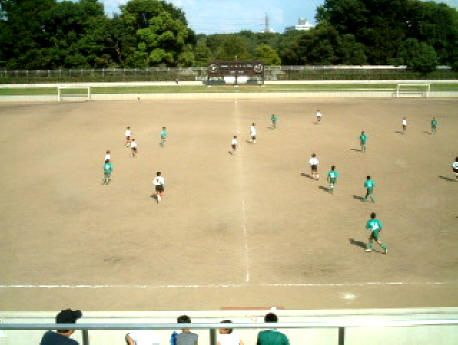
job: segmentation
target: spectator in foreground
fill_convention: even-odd
[[[184,329],[183,328],[182,333],[173,332],[172,336],[171,337],[171,345],[198,345],[198,335],[194,333],[191,332],[190,329]],[[177,318],[177,323],[191,323],[191,320],[189,316],[185,315],[182,315]]]
[[[69,338],[76,331],[72,330],[59,330],[56,332],[49,330],[43,336],[41,340],[40,345],[76,345],[80,344],[75,340]],[[66,309],[57,314],[55,319],[57,324],[67,324],[76,323],[76,319],[77,320],[83,316],[80,310],[76,310]]]
[[[224,328],[226,329],[220,329],[219,332],[220,334],[218,338],[218,342],[217,345],[244,345],[243,341],[241,340],[239,335],[235,333],[233,333],[233,329],[229,328]],[[232,321],[230,320],[224,320],[220,322],[223,323],[232,323]]]
[[[273,330],[264,330],[258,333],[257,341],[257,345],[290,345],[288,338],[282,333],[276,330],[272,329]],[[278,319],[277,315],[273,313],[269,313],[265,315],[264,320],[265,323],[277,323]]]
[[[157,334],[153,331],[149,330],[136,330],[138,331],[134,331],[127,333],[125,338],[128,345],[160,345],[160,339]]]

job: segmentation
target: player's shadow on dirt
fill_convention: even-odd
[[[349,241],[351,245],[354,245],[362,248],[365,249],[367,248],[366,243],[365,243],[361,241],[354,240],[353,238],[349,238]]]
[[[326,192],[331,193],[331,189],[325,186],[319,186],[318,188]]]
[[[358,152],[364,152],[360,149],[352,148],[350,150]]]
[[[248,140],[244,141],[249,144],[254,144],[252,141]]]
[[[432,133],[428,131],[427,132],[426,130],[422,132],[425,134],[432,135]]]
[[[275,130],[276,128],[272,126],[268,126],[267,128],[271,130]]]
[[[306,177],[310,179],[314,179],[313,176],[310,175],[306,173],[301,173],[301,177],[302,176]]]
[[[449,182],[455,182],[456,180],[457,179],[453,179],[445,176],[439,175],[438,177],[441,179],[445,180]]]
[[[353,195],[353,199],[361,201],[361,202],[365,202],[365,198],[361,196],[355,195]]]
[[[398,131],[394,131],[394,133],[401,134],[401,135],[405,133],[404,132],[397,130]]]

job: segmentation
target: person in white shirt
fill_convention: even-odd
[[[131,151],[131,156],[135,158],[137,153],[138,153],[137,144],[134,138],[133,138],[130,143]]]
[[[126,141],[125,144],[126,147],[129,147],[129,145],[131,142],[131,131],[130,126],[127,126],[125,132]]]
[[[153,180],[153,184],[155,185],[156,197],[157,202],[159,203],[164,194],[164,187],[165,181],[164,177],[161,176],[161,172],[157,172],[155,177]]]
[[[111,160],[111,155],[110,150],[107,150],[106,153],[104,160],[104,161],[109,160]]]
[[[250,127],[250,134],[251,138],[250,142],[252,143],[256,143],[256,134],[257,134],[256,132],[255,123],[251,123],[253,124]]]
[[[231,143],[232,153],[231,151],[228,153],[235,154],[236,150],[237,150],[238,146],[237,136],[234,136]]]
[[[458,158],[457,156],[455,162],[452,163],[452,167],[455,174],[456,180],[458,183]]]
[[[237,333],[233,333],[233,331],[230,327],[226,329],[220,329],[219,332],[218,340],[217,344],[220,345],[244,345],[243,341],[241,340],[239,335]],[[232,321],[230,320],[224,320],[220,322],[223,323],[232,323]]]
[[[319,162],[318,158],[317,158],[315,153],[313,153],[309,161],[309,163],[311,167],[311,174],[314,179],[318,180],[319,178],[318,168]]]
[[[407,121],[406,117],[403,117],[402,124],[403,134],[407,133],[406,132],[407,126]]]
[[[319,109],[318,109],[316,113],[317,124],[318,123],[320,123],[322,115]]]
[[[150,330],[137,330],[128,333],[125,338],[128,345],[160,345],[161,341],[161,340],[155,332]]]

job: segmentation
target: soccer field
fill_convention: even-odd
[[[313,309],[456,306],[458,301],[458,187],[450,166],[457,155],[458,101],[454,99],[308,99],[176,101],[113,101],[34,104],[0,104],[1,175],[0,226],[0,310],[54,310],[66,306],[87,310],[192,310],[278,306],[288,309]],[[390,253],[364,251],[369,233],[364,227],[372,210],[384,224],[382,237]],[[165,198],[159,205],[151,196],[155,171],[161,171],[166,180]],[[110,186],[102,185],[104,154],[110,148],[114,169]],[[132,158],[124,144],[124,129],[130,125],[139,150],[138,158]],[[325,177],[332,164],[341,174],[333,196],[326,191]],[[366,174],[375,180],[375,204],[362,202]],[[306,177],[310,172],[308,160],[314,151],[320,160],[320,181]],[[367,153],[360,153],[358,137],[362,129],[368,134]],[[258,134],[257,144],[248,144],[250,124],[255,121]],[[240,149],[234,156],[228,153],[233,135],[239,135]],[[161,126],[167,126],[169,133],[167,147],[159,146]],[[437,135],[429,134],[432,115],[439,121]],[[400,134],[402,116],[408,117],[407,135]],[[270,128],[270,114],[278,114],[278,129]],[[320,124],[315,124],[314,114],[318,108],[324,116]]]

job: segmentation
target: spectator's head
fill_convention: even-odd
[[[233,330],[232,328],[223,328],[225,329],[220,329],[220,334],[230,334],[234,331]],[[221,323],[232,323],[232,321],[230,320],[225,320],[221,321]]]
[[[278,322],[278,318],[276,314],[272,313],[269,313],[265,315],[264,320],[265,323],[274,323]]]
[[[182,315],[177,318],[177,323],[191,323],[191,318],[189,316],[185,315]],[[187,333],[191,331],[188,329],[182,329],[182,331]]]
[[[82,313],[80,310],[76,310],[66,309],[57,314],[55,319],[57,324],[67,324],[76,323],[77,320],[82,317]],[[74,330],[58,330],[58,333],[60,333],[64,335],[69,337],[70,335],[74,333]]]

